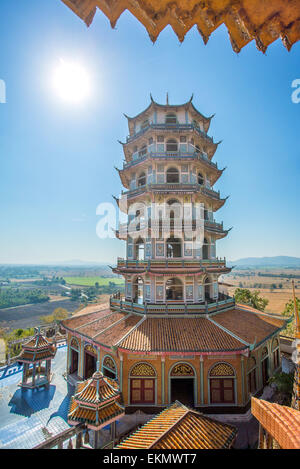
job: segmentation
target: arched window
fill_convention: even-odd
[[[203,185],[204,183],[204,178],[201,172],[199,172],[198,174],[198,178],[197,176],[198,183],[199,185]]]
[[[174,139],[169,139],[166,143],[166,151],[169,152],[177,152],[178,150],[178,142]]]
[[[130,404],[155,404],[155,393],[156,371],[150,364],[142,362],[144,363],[138,363],[134,365],[130,372]]]
[[[177,168],[172,167],[168,169],[166,175],[167,183],[179,183],[179,172]]]
[[[141,157],[147,154],[147,146],[145,145],[143,145],[139,151],[139,157]]]
[[[144,260],[144,256],[145,246],[144,240],[140,237],[136,240],[135,245],[135,259],[138,260]]]
[[[146,183],[146,176],[144,172],[142,172],[138,177],[137,182],[137,186],[140,187],[145,185]]]
[[[209,278],[207,277],[206,276],[204,283],[205,300],[208,301],[211,299],[211,283]]]
[[[210,259],[209,258],[209,244],[207,238],[204,238],[203,243],[203,249],[202,247],[203,252],[203,256],[202,256],[204,260]]]
[[[144,302],[144,286],[143,279],[140,277],[136,277],[136,278],[133,283],[133,302],[140,304],[143,304]]]
[[[177,278],[172,278],[166,281],[166,300],[176,301],[177,300],[183,300],[183,285],[181,280]]]
[[[172,113],[170,113],[166,115],[165,122],[167,124],[175,124],[177,123],[177,119],[176,114]]]
[[[115,361],[113,360],[111,356],[107,355],[103,358],[102,367],[102,371],[103,375],[107,377],[112,379],[116,379],[117,377],[117,369]]]
[[[210,399],[211,404],[235,404],[235,372],[231,365],[224,363],[218,363],[211,368],[209,375]]]
[[[166,249],[167,257],[170,258],[176,257],[177,258],[181,257],[182,253],[181,252],[181,247],[182,243],[180,238],[177,238],[171,237],[167,239],[166,244]]]

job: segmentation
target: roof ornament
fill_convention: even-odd
[[[255,346],[256,346],[257,338],[255,335],[254,342],[251,344],[250,345],[249,349],[250,351],[254,350]]]
[[[150,99],[153,104],[154,102],[154,100],[151,93],[150,94]]]
[[[191,103],[193,99],[194,95],[194,94],[193,92],[189,101]]]
[[[169,105],[168,92],[166,94],[166,105]]]
[[[119,140],[117,140],[119,144],[120,143],[121,145],[125,145],[125,143]]]

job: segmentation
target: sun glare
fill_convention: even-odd
[[[82,101],[89,96],[90,92],[90,81],[87,73],[85,69],[79,64],[75,62],[67,62],[61,59],[60,63],[54,72],[53,77],[53,85],[56,92],[63,100],[70,102],[76,103]]]

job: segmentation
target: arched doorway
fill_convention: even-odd
[[[167,257],[170,258],[176,257],[180,258],[182,256],[181,247],[181,239],[177,238],[174,238],[173,236],[169,238],[168,238],[166,242],[166,249]]]
[[[142,172],[138,177],[137,182],[137,186],[140,187],[145,185],[146,183],[146,176],[144,172]]]
[[[140,277],[136,277],[136,278],[133,284],[133,302],[140,304],[143,304],[144,300],[144,286],[143,279]]]
[[[102,371],[103,375],[112,379],[117,379],[117,369],[115,361],[108,355],[107,355],[103,358],[102,367]]]
[[[135,243],[135,259],[138,260],[144,260],[145,256],[145,245],[144,241],[140,236]]]
[[[172,368],[170,372],[169,379],[169,385],[170,393],[169,395],[170,403],[174,402],[177,400],[184,404],[194,407],[195,403],[195,396],[197,395],[196,386],[196,374],[193,368],[189,363],[176,363]]]
[[[70,374],[77,373],[78,371],[78,365],[79,349],[79,345],[77,339],[73,338],[72,339],[70,343],[70,368],[69,370]]]
[[[210,404],[235,404],[235,372],[231,365],[224,363],[218,363],[212,367],[209,373]]]
[[[84,379],[87,379],[91,377],[96,370],[97,356],[97,352],[95,348],[91,345],[87,345],[84,350]]]
[[[166,173],[166,182],[169,183],[179,183],[179,172],[177,168],[172,167],[168,169]]]
[[[202,248],[203,254],[203,258],[204,260],[208,260],[209,258],[209,244],[207,238],[204,238],[203,243],[203,250]]]
[[[208,301],[211,299],[211,283],[209,278],[207,277],[206,277],[204,282],[204,286],[205,300]]]
[[[179,301],[183,300],[183,284],[181,280],[177,278],[172,278],[166,281],[166,300],[174,301],[179,300]]]
[[[141,362],[134,365],[130,372],[130,404],[154,404],[156,400],[156,372],[153,366],[145,362]]]

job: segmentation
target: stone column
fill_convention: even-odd
[[[165,405],[165,357],[161,357],[161,404],[164,405]]]
[[[204,382],[203,361],[203,357],[201,354],[200,359],[200,402],[202,406],[204,403]]]

